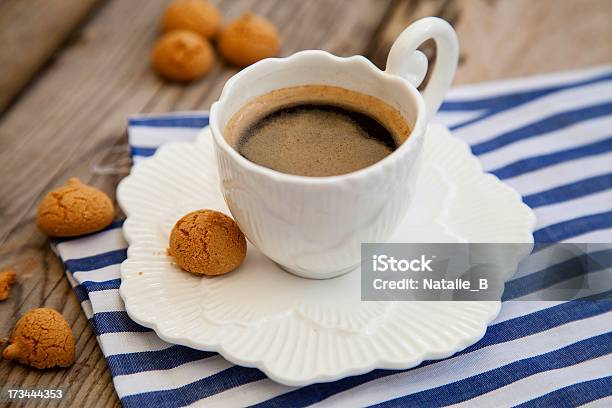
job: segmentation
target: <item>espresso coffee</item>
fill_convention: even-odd
[[[409,135],[410,129],[399,111],[377,98],[343,88],[319,85],[310,85],[277,90],[254,99],[232,117],[225,130],[226,139],[242,156],[255,163],[285,173],[306,176],[331,176],[349,173],[374,164],[393,152]]]

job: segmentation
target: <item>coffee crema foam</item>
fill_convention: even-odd
[[[343,88],[324,85],[307,85],[276,90],[261,96],[248,103],[231,118],[225,129],[225,138],[242,156],[255,163],[287,174],[318,177],[345,174],[367,167],[385,158],[407,139],[410,133],[410,128],[400,112],[378,98]]]

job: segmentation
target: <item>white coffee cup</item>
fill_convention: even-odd
[[[431,17],[417,21],[402,32],[390,50],[385,71],[381,71],[362,55],[342,58],[320,50],[301,51],[289,57],[266,59],[249,66],[232,77],[225,85],[219,100],[211,106],[210,124],[214,140],[222,193],[233,217],[251,243],[287,271],[303,277],[321,279],[334,277],[353,270],[360,263],[360,243],[385,242],[404,217],[415,192],[415,184],[420,164],[419,159],[428,122],[438,109],[455,73],[458,57],[458,44],[456,35],[450,24],[440,19]],[[224,138],[224,128],[234,114],[252,99],[277,89],[301,85],[330,85],[349,89],[377,97],[401,112],[412,130],[408,139],[384,159],[370,166],[348,174],[326,177],[307,177],[282,173],[256,164],[241,156]],[[416,88],[423,79],[427,70],[427,58],[416,48],[429,38],[435,40],[437,52],[436,62],[427,86],[421,95]]]

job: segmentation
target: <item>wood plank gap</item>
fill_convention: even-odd
[[[0,77],[0,118],[14,106],[15,102],[31,88],[41,76],[53,63],[55,58],[67,44],[71,43],[75,37],[97,14],[108,2],[100,0],[90,0],[91,4],[87,5],[85,1],[77,0],[81,6],[86,8],[82,14],[77,13],[76,20],[67,22],[68,26],[63,33],[59,33],[54,45],[51,41],[49,50],[41,49],[34,57],[30,66],[26,63],[19,60],[24,53],[12,52],[13,48],[10,44],[2,44],[3,40],[11,42],[10,34],[10,30],[14,30],[12,22],[5,25],[0,33],[0,45],[3,49],[0,61],[17,57],[17,61],[9,63],[5,61],[3,65],[4,76],[14,74],[14,77],[4,80]],[[29,23],[20,19],[13,23],[22,26]],[[19,7],[42,7],[39,3]],[[52,19],[59,18],[52,12],[47,18]],[[67,7],[66,3],[56,7]],[[39,25],[40,21],[34,21],[33,24]],[[17,0],[24,3],[28,0]],[[31,48],[35,48],[35,44],[31,44]],[[56,34],[51,32],[50,37]],[[33,51],[29,50],[31,56]]]

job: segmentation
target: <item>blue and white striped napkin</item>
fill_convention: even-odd
[[[473,405],[485,406],[536,405],[572,406],[586,404],[612,406],[612,301],[588,300],[567,302],[521,301],[539,288],[526,289],[520,282],[548,271],[522,270],[507,284],[502,311],[481,341],[445,360],[426,362],[408,371],[379,370],[334,382],[294,388],[273,383],[260,370],[235,366],[216,354],[165,343],[150,330],[129,320],[118,292],[120,281],[119,264],[126,258],[126,245],[121,232],[121,221],[101,233],[56,243],[56,250],[65,263],[68,277],[96,334],[111,371],[117,393],[125,407],[202,405],[210,406],[300,406],[313,405],[360,406],[379,404],[383,406],[412,405],[422,406]],[[450,127],[454,135],[467,141],[486,169],[519,191],[537,215],[536,242],[612,242],[612,65],[574,72],[460,87],[451,91],[436,120]],[[129,139],[135,163],[148,157],[163,143],[179,140],[192,140],[209,119],[205,113],[184,113],[130,118]],[[606,275],[612,271],[612,251],[602,254]],[[541,285],[556,284],[569,276],[554,277]],[[601,287],[602,297],[610,296],[610,287]]]

